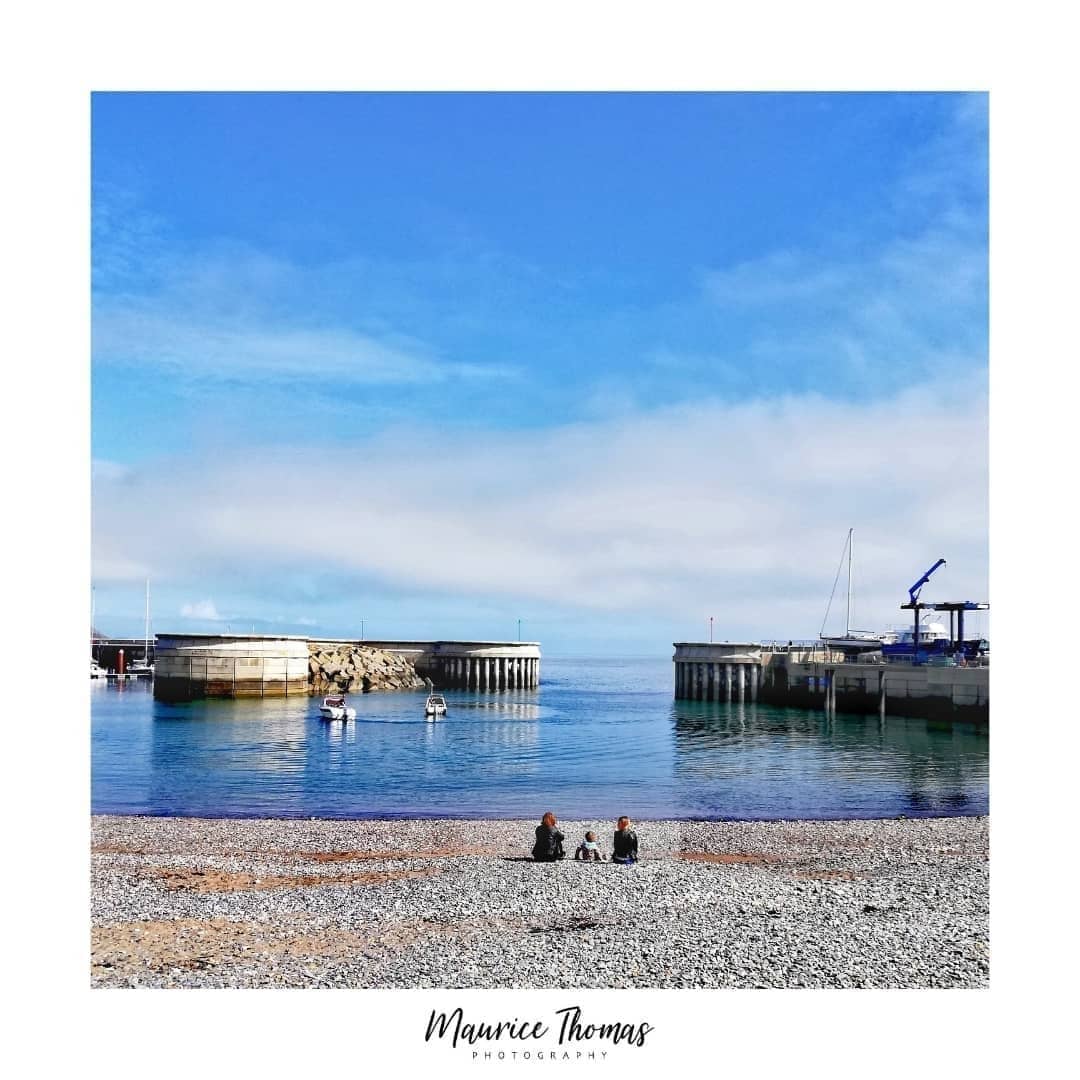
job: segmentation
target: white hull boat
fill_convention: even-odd
[[[427,699],[425,706],[425,719],[432,723],[447,714],[447,708],[445,700],[442,695],[432,694]]]
[[[103,679],[107,678],[107,671],[92,659],[91,664],[90,675],[91,679]]]
[[[325,697],[320,709],[320,714],[323,719],[348,721],[356,719],[356,709],[347,706],[344,695],[332,695]]]

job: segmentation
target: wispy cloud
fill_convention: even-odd
[[[338,327],[309,328],[275,324],[270,318],[220,320],[199,315],[193,318],[169,310],[167,302],[129,302],[102,304],[95,315],[93,334],[95,358],[98,362],[163,368],[175,376],[225,381],[334,379],[351,383],[377,385],[430,383],[462,378],[506,378],[514,374],[510,367],[441,360],[422,346],[398,346],[365,334]]]
[[[645,384],[699,385],[709,392],[745,397],[776,393],[780,384],[792,392],[814,391],[829,396],[887,397],[948,373],[985,377],[988,344],[987,259],[985,240],[977,226],[939,225],[912,237],[895,240],[857,258],[796,251],[777,252],[701,275],[702,297],[721,321],[717,348],[696,350],[667,345],[655,350],[639,377]]]
[[[871,404],[841,403],[811,395],[736,405],[714,401],[539,432],[477,438],[386,437],[325,458],[310,450],[253,449],[238,458],[158,467],[137,492],[102,478],[95,492],[95,558],[117,561],[132,551],[154,551],[156,577],[217,590],[238,575],[264,579],[267,599],[314,568],[397,588],[480,601],[496,598],[551,604],[574,610],[675,616],[703,608],[722,613],[726,633],[816,631],[842,537],[850,524],[858,530],[860,595],[868,619],[892,619],[907,582],[941,553],[950,558],[950,578],[942,583],[963,596],[982,597],[986,589],[986,409],[980,382],[939,383]],[[328,498],[325,477],[350,478]],[[183,516],[163,516],[157,505],[184,506]]]
[[[519,376],[515,364],[451,354],[412,331],[401,304],[392,308],[398,322],[376,314],[386,301],[373,306],[365,301],[379,289],[379,268],[359,259],[308,266],[223,240],[191,249],[167,246],[164,223],[143,211],[133,193],[107,186],[94,193],[94,296],[92,344],[95,365],[135,368],[190,382],[296,383],[327,379],[339,385],[403,386],[444,383],[453,380],[508,380]]]
[[[222,617],[217,611],[215,604],[210,600],[203,600],[193,603],[187,603],[181,606],[180,612],[181,618],[205,621],[222,621]]]

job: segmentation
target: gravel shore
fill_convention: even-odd
[[[985,987],[988,983],[988,818],[802,822],[635,822],[643,858],[636,866],[573,863],[535,864],[528,860],[535,821],[421,821],[239,820],[96,816],[92,820],[92,985],[116,987],[699,987]],[[560,822],[569,854],[589,828],[610,852],[612,822]]]

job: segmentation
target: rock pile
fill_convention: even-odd
[[[412,662],[407,659],[386,651],[360,646],[344,646],[332,649],[312,645],[309,662],[309,691],[314,695],[339,692],[364,692],[423,688],[425,683],[417,674]]]

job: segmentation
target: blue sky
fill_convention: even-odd
[[[97,623],[117,634],[141,628],[143,579],[153,579],[155,627],[357,634],[416,637],[513,637],[517,619],[551,651],[663,653],[673,639],[699,638],[710,614],[721,638],[817,634],[847,527],[856,527],[858,610],[869,627],[898,622],[906,586],[942,554],[942,598],[986,599],[987,121],[983,94],[96,94],[93,101],[93,361],[94,571]]]

